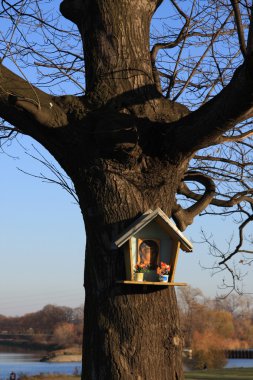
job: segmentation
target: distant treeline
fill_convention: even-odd
[[[211,299],[204,296],[201,290],[188,287],[178,290],[178,299],[180,308],[181,320],[181,326],[183,331],[184,347],[192,349],[193,359],[188,363],[193,367],[202,369],[206,367],[211,368],[222,367],[226,362],[225,350],[232,350],[253,348],[253,296],[245,295],[232,294],[223,299],[219,298]]]
[[[83,320],[83,307],[73,308],[62,306],[47,305],[42,310],[19,317],[7,317],[3,315],[0,315],[0,338],[3,339],[13,335],[19,336],[21,337],[25,335],[30,336],[30,340],[34,342],[52,344],[57,344],[61,346],[68,346],[72,344],[81,344],[82,340]]]
[[[231,350],[253,348],[253,296],[232,294],[224,299],[217,298],[211,299],[204,296],[201,290],[189,287],[181,287],[177,294],[181,319],[182,341],[185,348],[191,349],[193,359],[190,360],[188,364],[196,368],[213,368],[222,367],[226,362],[226,358],[225,354],[226,350]],[[27,335],[29,342],[35,344],[40,344],[55,345],[65,347],[82,343],[83,321],[83,307],[73,308],[62,306],[47,305],[42,310],[19,317],[7,317],[0,314],[0,339],[8,338],[12,339],[11,334],[19,336],[22,341],[22,335]]]

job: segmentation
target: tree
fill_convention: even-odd
[[[193,349],[192,362],[189,363],[190,367],[197,369],[214,368],[221,368],[225,366],[227,361],[225,354],[225,345],[224,341],[221,336],[213,331],[207,330],[202,333],[195,331],[193,335],[193,343],[192,347]]]
[[[83,379],[182,379],[181,355],[182,343],[174,289],[159,290],[117,285],[115,281],[124,277],[124,265],[122,252],[112,248],[112,243],[120,232],[146,210],[159,207],[174,220],[182,232],[198,214],[231,214],[239,218],[239,237],[235,247],[224,253],[207,239],[220,262],[220,270],[228,269],[236,281],[237,275],[228,261],[242,250],[245,255],[242,264],[249,263],[251,250],[243,248],[243,230],[252,219],[252,166],[250,158],[252,128],[250,122],[252,115],[253,84],[252,65],[252,8],[247,0],[215,1],[168,1],[169,20],[159,36],[153,36],[153,46],[150,53],[150,20],[164,0],[63,0],[60,8],[61,14],[77,26],[64,29],[57,25],[55,17],[50,16],[47,3],[42,9],[39,1],[18,1],[13,5],[3,0],[0,15],[3,21],[12,21],[14,26],[3,30],[0,41],[4,52],[0,67],[0,115],[2,119],[2,142],[20,133],[28,135],[44,146],[55,158],[73,182],[83,216],[87,235],[85,270],[85,285],[84,356]],[[51,95],[48,86],[54,89],[57,83],[67,88],[71,77],[78,87],[79,95]],[[38,86],[29,82],[24,68],[35,62],[39,75]],[[83,59],[76,46],[79,36],[83,44],[85,69],[85,94],[79,92],[82,87]],[[190,201],[180,206],[181,195]],[[31,36],[36,28],[38,36],[36,41]],[[44,72],[51,68],[50,77]]]
[[[58,324],[65,324],[72,323],[78,326],[82,324],[82,319],[78,317],[79,309],[72,309],[68,307],[62,306],[46,305],[43,309],[33,313],[29,313],[24,315],[20,317],[10,317],[0,316],[0,330],[8,330],[10,334],[25,333],[31,329],[33,330],[35,334],[43,334],[48,335],[52,334]]]
[[[185,346],[192,348],[191,359],[185,359],[186,365],[190,368],[218,368],[223,367],[226,363],[226,350],[246,349],[251,347],[252,337],[252,322],[249,316],[249,309],[243,311],[243,305],[252,303],[252,299],[247,295],[240,296],[231,294],[224,299],[205,299],[202,293],[197,289],[186,287],[179,290],[179,303],[181,324],[184,336]]]
[[[192,348],[192,338],[194,330],[198,327],[203,326],[203,323],[207,322],[206,308],[203,305],[205,301],[204,297],[200,289],[187,286],[179,289],[178,296],[178,303],[180,311],[181,328],[183,332],[184,336],[184,346],[188,348]],[[204,329],[206,326],[204,324]]]
[[[75,332],[75,328],[74,324],[70,323],[62,323],[57,326],[54,331],[53,338],[54,342],[64,347],[68,347],[70,345],[74,344]]]

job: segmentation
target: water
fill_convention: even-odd
[[[228,359],[227,366],[226,364],[225,368],[253,368],[253,359]]]
[[[81,371],[81,363],[55,363],[39,362],[41,356],[40,354],[26,353],[18,353],[0,352],[0,380],[6,380],[9,376],[10,372],[13,371],[18,375],[22,373],[30,375],[34,375],[42,373],[49,373],[72,374],[77,371],[80,375]]]
[[[77,371],[80,375],[81,371],[81,363],[55,363],[39,362],[40,358],[44,355],[41,353],[17,352],[18,353],[4,352],[0,352],[0,380],[4,380],[8,379],[11,371],[13,371],[18,375],[22,373],[30,375],[34,375],[42,373],[54,373],[67,374],[71,375]],[[253,367],[253,359],[229,359],[227,364],[224,368],[242,368]]]
[[[2,352],[4,353],[0,353],[0,369],[3,364],[11,363],[15,363],[20,364],[27,362],[38,362],[41,358],[43,355],[37,353],[37,354],[30,353],[26,353],[22,352],[20,353]]]
[[[253,359],[228,359],[226,366],[223,368],[253,368]],[[184,367],[184,371],[190,371],[192,370],[185,366]]]

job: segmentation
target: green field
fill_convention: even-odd
[[[236,369],[232,368],[232,369],[213,370],[209,370],[193,371],[185,372],[185,380],[243,380],[253,380],[253,368],[240,368]],[[80,376],[67,376],[61,375],[63,376],[55,375],[39,375],[41,376],[28,377],[24,377],[24,380],[80,380]]]
[[[190,371],[185,373],[185,379],[190,380],[244,380],[252,380],[253,378],[253,368],[230,368],[232,369],[212,370]]]

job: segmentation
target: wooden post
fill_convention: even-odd
[[[178,241],[173,241],[172,249],[171,266],[170,273],[169,282],[174,282],[175,272],[176,267],[178,258],[178,256],[180,248],[180,242]]]

